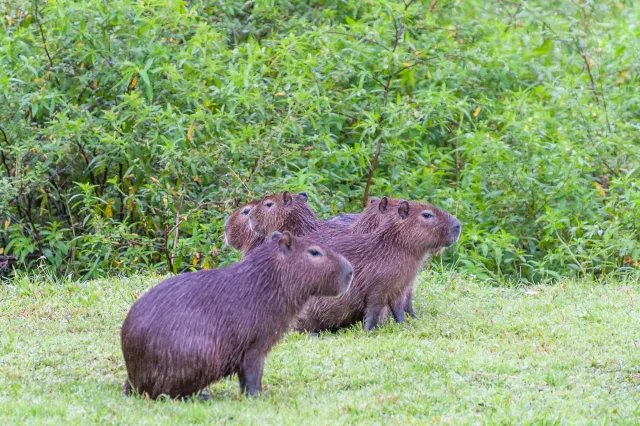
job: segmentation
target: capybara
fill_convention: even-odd
[[[123,391],[128,395],[133,390],[154,399],[162,395],[173,397],[188,397],[223,377],[238,374],[241,392],[253,395],[262,390],[261,380],[265,357],[273,346],[285,333],[308,299],[314,296],[337,296],[346,291],[352,280],[352,267],[346,259],[327,248],[286,232],[274,234],[270,240],[248,254],[244,260],[226,268],[186,273],[167,279],[144,295],[133,305],[124,322],[121,333],[122,346],[128,377]]]
[[[404,322],[404,295],[421,268],[426,255],[452,245],[458,240],[461,228],[460,222],[452,215],[431,205],[414,202],[401,201],[396,209],[397,220],[386,221],[370,233],[366,234],[352,233],[328,241],[324,244],[346,257],[354,267],[354,279],[350,290],[337,299],[312,298],[301,314],[294,327],[298,330],[316,332],[336,329],[352,325],[358,321],[364,320],[364,327],[368,330],[375,328],[385,307],[389,306],[397,322]]]
[[[262,202],[263,200],[250,202],[235,211],[225,220],[224,229],[226,243],[232,247],[239,250],[244,255],[258,246],[265,240],[265,236],[252,230],[249,224],[249,214],[251,210],[258,202]],[[327,219],[324,221],[319,220],[315,229],[331,228],[332,229],[342,229],[353,224],[359,216],[356,214],[344,213]],[[300,195],[306,198],[306,193],[302,192]],[[312,213],[315,218],[315,213]]]
[[[251,229],[262,235],[268,235],[273,232],[286,230],[297,236],[311,236],[313,240],[321,241],[329,239],[344,232],[347,227],[353,223],[353,216],[347,216],[337,217],[332,220],[324,221],[318,218],[307,202],[307,195],[304,191],[294,195],[287,190],[282,193],[271,195],[255,202],[249,213],[249,218]]]
[[[243,256],[263,243],[265,239],[264,235],[259,234],[251,229],[249,225],[249,214],[256,201],[251,201],[244,206],[236,210],[226,219],[224,224],[225,240],[227,244],[236,249],[241,251]]]

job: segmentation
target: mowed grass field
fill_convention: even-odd
[[[126,375],[119,343],[119,328],[135,296],[157,283],[161,277],[135,277],[81,283],[19,278],[0,286],[0,424],[224,424],[356,424],[640,424],[640,287],[638,281],[569,281],[535,287],[495,287],[466,276],[423,274],[419,279],[415,299],[419,319],[400,325],[389,322],[368,335],[361,326],[316,338],[291,332],[269,355],[265,368],[263,396],[253,399],[240,396],[236,378],[211,385],[212,402],[151,401],[124,397],[120,391]]]

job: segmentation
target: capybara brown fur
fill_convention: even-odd
[[[362,211],[356,221],[346,229],[348,233],[357,233],[368,234],[379,228],[385,222],[391,220],[401,220],[401,218],[397,213],[397,207],[404,200],[396,198],[383,197],[382,199],[372,199],[368,206]],[[404,308],[406,313],[412,318],[416,317],[412,302],[413,290],[413,282],[406,290]]]
[[[256,232],[250,227],[249,220],[249,215],[252,208],[259,202],[264,200],[250,202],[235,211],[226,219],[224,224],[225,240],[230,246],[240,251],[244,255],[259,246],[265,240],[265,236]],[[313,229],[322,229],[326,228],[337,229],[342,229],[353,224],[359,216],[356,214],[345,213],[329,218],[324,221],[318,220],[317,226]]]
[[[255,201],[251,201],[235,211],[227,218],[224,225],[225,241],[232,247],[241,251],[243,256],[260,245],[265,241],[265,237],[252,230],[249,224],[249,214],[251,210],[255,205]]]
[[[282,231],[288,231],[297,236],[310,236],[314,239],[322,241],[341,234],[352,223],[352,217],[348,216],[325,221],[318,218],[307,202],[307,193],[292,194],[288,190],[278,194],[270,195],[256,202],[249,213],[249,219],[252,230],[262,235],[268,235],[273,232]]]
[[[367,235],[355,233],[332,239],[324,244],[346,257],[354,267],[354,279],[350,290],[337,299],[314,298],[308,303],[296,323],[295,328],[300,331],[316,332],[341,328],[363,320],[365,329],[372,330],[379,323],[381,313],[388,306],[397,322],[404,322],[404,303],[406,291],[413,282],[423,264],[426,255],[433,252],[452,245],[458,240],[461,228],[460,222],[452,215],[431,205],[414,202],[401,201],[395,210],[399,219],[386,221]]]
[[[270,239],[247,255],[243,261],[222,269],[206,270],[178,275],[164,281],[144,295],[133,305],[124,322],[121,333],[122,348],[128,375],[125,394],[133,390],[154,399],[162,395],[173,397],[188,397],[223,377],[238,374],[241,392],[253,395],[262,390],[261,379],[266,355],[290,327],[292,321],[312,296],[337,296],[346,291],[352,280],[352,266],[345,258],[323,246],[285,232],[274,234]]]

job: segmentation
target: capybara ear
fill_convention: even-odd
[[[284,205],[287,206],[289,206],[292,202],[292,197],[289,191],[284,191],[283,196]]]
[[[279,247],[282,252],[286,252],[287,253],[291,251],[292,243],[292,239],[291,234],[287,231],[286,231],[282,233],[282,234],[279,241]]]
[[[367,204],[373,204],[375,202],[379,201],[379,198],[375,197],[370,197],[369,199],[369,203]]]
[[[304,191],[303,191],[298,194],[302,200],[306,202],[308,200],[308,196],[306,192]]]
[[[276,231],[272,234],[271,239],[273,241],[279,241],[281,239],[282,235],[283,234],[277,231]]]
[[[388,199],[385,195],[380,201],[379,205],[379,209],[381,212],[385,212],[387,210],[388,204]]]
[[[402,219],[406,219],[409,215],[409,202],[402,200],[398,207],[398,213]]]

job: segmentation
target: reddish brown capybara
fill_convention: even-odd
[[[262,235],[268,235],[273,232],[286,230],[298,236],[314,235],[314,238],[321,236],[326,239],[343,232],[349,225],[349,216],[330,221],[324,221],[318,218],[307,202],[307,193],[292,194],[288,190],[278,194],[270,195],[260,200],[256,201],[249,214],[249,218],[251,229]]]
[[[363,320],[365,329],[372,330],[378,324],[381,312],[389,305],[396,321],[400,322],[404,321],[404,304],[406,291],[413,282],[421,267],[426,255],[452,245],[458,240],[461,228],[460,222],[452,215],[431,205],[414,202],[401,201],[396,209],[398,220],[388,220],[369,234],[360,234],[356,233],[332,239],[324,243],[330,248],[346,257],[354,267],[354,279],[350,290],[337,299],[314,298],[307,304],[295,326],[297,330],[314,332],[339,329]]]
[[[249,214],[256,201],[251,201],[235,211],[225,220],[224,229],[226,243],[235,249],[240,250],[243,256],[263,243],[266,240],[264,236],[253,231],[249,225]]]
[[[373,199],[370,203],[360,214],[358,218],[347,230],[346,232],[368,234],[378,228],[387,221],[392,220],[403,220],[397,213],[397,208],[403,200],[396,198],[383,197],[382,199]],[[413,287],[413,282],[408,288],[405,297],[405,312],[414,319],[416,316],[412,303]]]
[[[243,261],[222,269],[186,273],[167,279],[144,295],[133,305],[124,322],[121,333],[122,348],[128,375],[124,390],[127,395],[133,390],[154,399],[162,395],[173,397],[188,397],[223,377],[238,374],[241,392],[253,395],[262,390],[261,380],[265,358],[269,351],[286,332],[302,307],[312,296],[338,296],[349,288],[352,278],[352,267],[346,259],[327,248],[302,238],[296,238],[286,232],[274,234],[272,238],[247,255]]]
[[[251,210],[257,203],[263,200],[250,202],[235,211],[225,220],[224,229],[226,243],[232,247],[240,251],[244,255],[258,246],[265,240],[264,236],[252,230],[249,224],[249,215]],[[334,229],[342,229],[351,225],[359,218],[357,214],[344,213],[327,219],[324,222],[319,220],[318,227],[321,229],[327,227]],[[301,194],[306,197],[306,193],[302,192]]]

